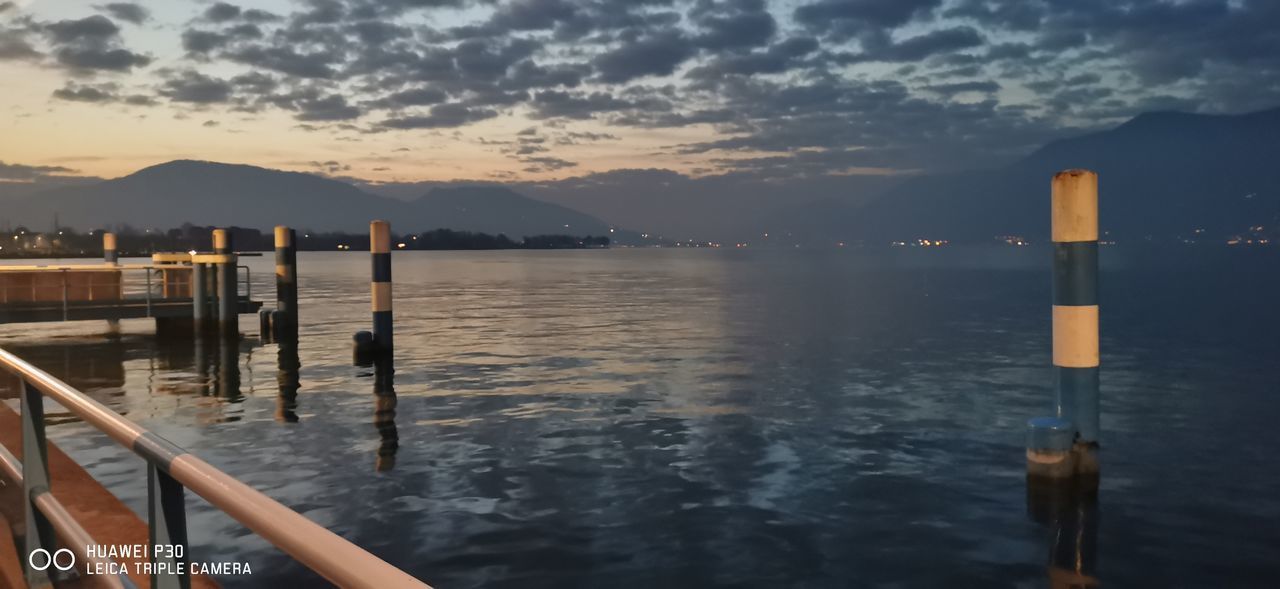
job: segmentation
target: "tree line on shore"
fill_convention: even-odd
[[[502,234],[491,234],[440,228],[420,233],[393,234],[392,248],[398,250],[489,250],[512,249],[580,249],[609,247],[611,240],[606,236],[540,235],[524,236],[517,240]],[[7,231],[0,231],[0,258],[96,257],[102,254],[104,229],[98,229],[81,232],[68,228],[60,228],[53,231],[34,231],[20,226]],[[116,234],[118,251],[121,256],[143,256],[158,252],[193,251],[207,251],[211,249],[211,233],[214,227],[185,224],[181,227],[166,230],[119,227],[111,231]],[[297,230],[297,250],[302,251],[367,251],[369,244],[368,234]],[[274,234],[253,228],[229,227],[236,251],[270,251],[274,249]]]

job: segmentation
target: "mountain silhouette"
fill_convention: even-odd
[[[56,188],[7,202],[3,215],[10,224],[45,227],[56,213],[62,225],[82,229],[117,226],[172,228],[187,222],[204,225],[232,225],[265,229],[280,223],[301,229],[365,232],[371,219],[389,219],[397,231],[412,232],[441,228],[506,234],[516,239],[528,235],[567,233],[578,235],[609,235],[610,225],[594,217],[559,206],[528,198],[500,186],[437,188],[414,200],[408,201],[373,195],[344,182],[303,173],[281,171],[246,165],[186,160],[178,160],[145,168],[127,176],[85,185]]]
[[[1215,238],[1241,233],[1260,225],[1272,230],[1280,220],[1280,183],[1276,155],[1280,150],[1280,108],[1241,115],[1210,115],[1170,112],[1146,113],[1107,131],[1052,142],[1005,168],[916,177],[902,182],[860,208],[830,199],[772,216],[768,221],[774,228],[823,240],[863,240],[873,243],[923,238],[959,241],[988,241],[998,235],[1019,235],[1043,241],[1049,233],[1050,178],[1059,170],[1082,167],[1099,173],[1100,226],[1114,240],[1165,240],[1197,234]]]

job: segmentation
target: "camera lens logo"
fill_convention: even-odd
[[[52,567],[60,571],[67,571],[74,568],[76,558],[73,552],[66,548],[58,549],[51,554],[48,550],[41,548],[33,551],[29,554],[28,563],[33,570],[40,571],[44,571]],[[65,552],[66,559],[62,558]],[[65,559],[66,564],[63,563]]]

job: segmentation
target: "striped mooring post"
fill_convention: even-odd
[[[223,334],[230,335],[239,333],[236,259],[234,253],[232,237],[228,229],[214,229],[213,234],[213,248],[216,255],[223,256],[216,266],[218,323]]]
[[[1039,418],[1030,420],[1027,451],[1029,477],[1056,480],[1077,477],[1096,486],[1099,469],[1098,451],[1099,433],[1099,317],[1098,290],[1098,178],[1096,173],[1086,170],[1066,170],[1055,175],[1052,182],[1051,211],[1051,234],[1053,243],[1052,356],[1057,415],[1052,418]]]
[[[298,319],[296,253],[296,232],[285,226],[276,226],[274,230],[276,287],[277,299],[277,313],[271,315],[271,326],[274,340],[286,342],[296,342],[298,335]]]
[[[117,236],[111,232],[103,232],[103,253],[104,263],[109,266],[114,266],[118,265],[118,257]],[[119,319],[107,319],[109,333],[115,334],[119,334],[120,324]]]
[[[109,265],[117,265],[118,261],[118,257],[117,238],[115,234],[111,232],[103,232],[103,242],[104,262]]]
[[[371,288],[372,308],[374,312],[374,330],[370,332],[357,332],[353,341],[355,348],[356,364],[367,365],[373,356],[384,357],[391,357],[395,346],[392,337],[392,225],[381,219],[369,224],[369,253],[374,263]]]

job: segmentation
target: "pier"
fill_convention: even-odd
[[[150,264],[119,264],[115,234],[105,233],[103,237],[104,264],[95,265],[18,265],[0,266],[0,323],[24,323],[99,320],[115,323],[123,319],[154,318],[158,332],[194,328],[199,331],[206,320],[215,321],[227,332],[238,331],[237,315],[257,313],[263,304],[253,300],[249,268],[238,264],[226,229],[213,231],[214,253],[186,252],[153,254]]]

